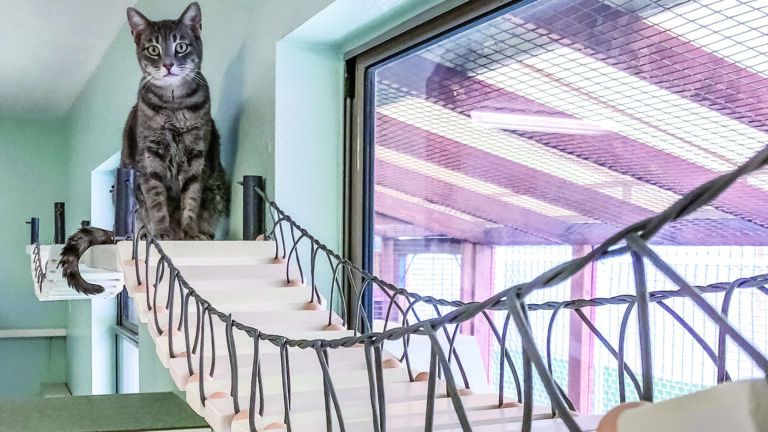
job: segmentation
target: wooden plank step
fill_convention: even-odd
[[[368,377],[367,370],[363,368],[356,369],[342,368],[335,368],[330,371],[334,386],[338,391],[359,386],[368,386]],[[319,390],[323,389],[323,383],[322,374],[312,370],[291,373],[291,392],[297,392]],[[275,362],[278,367],[272,368],[272,373],[262,373],[265,394],[282,393],[282,381],[280,371],[279,362]],[[229,395],[230,389],[230,377],[219,379],[205,380],[204,390],[207,397],[220,391]],[[383,369],[383,378],[385,383],[397,383],[410,382],[407,372],[404,368]],[[250,374],[239,374],[238,379],[238,390],[249,395],[251,386]],[[188,384],[186,390],[188,396],[199,397],[199,384],[193,383]]]
[[[185,259],[205,258],[212,259],[228,258],[232,259],[247,258],[257,258],[270,261],[274,258],[276,242],[272,241],[238,241],[219,240],[215,241],[162,241],[161,245],[165,253],[178,265],[182,265]],[[131,260],[133,244],[129,241],[117,242],[118,252],[122,261]],[[146,247],[145,242],[141,241],[138,246],[138,258],[142,260],[145,258]],[[153,247],[150,252],[151,264],[155,263],[160,256]]]
[[[232,319],[240,323],[263,331],[268,333],[279,334],[283,331],[291,330],[324,331],[328,325],[329,312],[324,310],[296,310],[294,311],[245,311],[232,313]],[[157,314],[159,327],[163,333],[168,329],[168,312]],[[190,331],[194,333],[195,322],[197,314],[190,311],[188,319]],[[149,329],[152,336],[156,338],[160,335],[152,317]],[[182,317],[179,311],[175,309],[173,328],[177,329]],[[342,319],[332,312],[331,317],[333,323],[341,325]],[[224,322],[214,317],[214,326],[226,326]]]
[[[281,332],[280,335],[293,340],[310,340],[321,339],[325,340],[338,339],[354,336],[354,332],[350,330],[330,330],[326,331],[289,331]],[[235,344],[238,354],[247,354],[253,352],[253,341],[249,336],[242,332],[236,332],[234,335]],[[160,359],[162,364],[167,367],[170,357],[168,348],[168,340],[166,336],[161,336],[155,339],[156,347],[156,352]],[[224,328],[220,326],[214,329],[214,336],[216,343],[216,356],[227,355],[226,340],[224,336]],[[179,353],[186,351],[185,341],[183,336],[173,337],[174,352]],[[261,352],[272,352],[277,351],[277,347],[271,343],[262,341],[260,347]],[[206,330],[205,354],[211,354],[210,338],[208,330]]]
[[[348,370],[338,369],[330,371],[336,392],[342,392],[350,388],[368,386],[367,370]],[[293,392],[321,391],[323,387],[322,375],[315,373],[302,374],[291,374],[291,387]],[[204,390],[207,397],[220,392],[223,397],[230,393],[230,380],[209,380],[204,383]],[[186,389],[186,400],[194,410],[203,416],[203,408],[200,404],[199,384],[189,383]],[[282,380],[280,376],[263,374],[263,385],[265,394],[282,394]],[[385,383],[410,383],[407,373],[404,368],[386,369],[383,376]],[[238,390],[244,395],[250,394],[250,375],[241,378],[238,382]]]
[[[304,310],[311,297],[310,289],[306,287],[288,287],[253,288],[236,290],[230,289],[224,289],[208,291],[195,289],[219,310],[226,313],[233,312],[279,310]],[[147,309],[145,293],[137,293],[133,296],[137,309],[137,314],[142,322],[148,322],[149,313]],[[158,293],[158,305],[163,309],[167,299],[162,297]],[[174,303],[178,306],[180,299],[177,293]],[[194,310],[194,301],[190,300],[190,310]],[[326,301],[322,299],[323,305]]]
[[[296,286],[286,286],[284,275],[277,279],[272,280],[258,279],[226,279],[198,280],[190,283],[193,288],[198,292],[207,295],[217,295],[225,299],[233,300],[230,296],[234,293],[249,293],[272,288],[299,288]],[[167,298],[167,284],[165,281],[158,292],[158,299],[163,298]],[[134,289],[129,291],[129,295],[133,297],[144,293],[144,291]],[[135,275],[126,275],[127,278],[135,281]],[[150,285],[150,290],[155,289]],[[301,288],[309,290],[308,288],[302,287]]]
[[[486,426],[506,426],[516,423],[520,426],[523,410],[521,406],[511,408],[495,408],[483,410],[467,410],[467,416],[474,430],[479,427]],[[387,430],[399,432],[420,432],[424,430],[425,414],[422,410],[419,416],[413,413],[387,416]],[[433,430],[457,430],[458,420],[454,410],[451,406],[449,409],[435,410]],[[292,423],[292,429],[297,432],[323,432],[327,431],[324,416],[311,421]],[[353,420],[344,420],[346,430],[358,432],[373,432],[374,428],[369,414],[368,418]],[[534,420],[546,419],[551,416],[549,407],[535,406],[533,412]],[[232,432],[248,431],[248,421],[238,420],[232,422],[231,428]],[[339,430],[337,422],[332,430]],[[273,430],[287,430],[286,428]]]
[[[387,404],[424,400],[427,394],[427,382],[402,382],[400,383],[388,383],[385,388]],[[210,425],[222,427],[225,431],[234,416],[234,412],[232,398],[228,396],[220,399],[210,399],[206,401],[205,416]],[[292,392],[291,409],[292,413],[313,412],[324,412],[324,391],[319,390],[300,392]],[[367,385],[346,389],[337,393],[340,405],[344,406],[369,400],[369,389]],[[283,411],[282,393],[270,395],[265,394],[265,415],[281,415]],[[249,405],[249,394],[239,394],[239,401],[241,409],[246,410]],[[436,398],[445,397],[445,385],[443,381],[438,381],[436,388]],[[320,416],[319,422],[325,417]],[[248,425],[247,419],[244,425]]]
[[[570,432],[561,419],[554,419],[540,419],[533,422],[532,432]],[[473,432],[522,432],[522,423],[516,422],[514,423],[504,423],[498,424],[473,426]],[[579,425],[583,432],[593,432],[597,430],[597,426],[603,415],[590,415],[588,416],[581,416],[575,417],[575,421]],[[444,430],[447,432],[461,432],[461,428],[455,427]]]
[[[370,397],[364,397],[358,400],[345,401],[340,403],[345,422],[371,419]],[[386,415],[420,415],[424,413],[426,404],[425,400],[399,402],[393,402],[388,400],[386,406]],[[324,422],[325,416],[324,406],[322,403],[312,409],[298,410],[292,407],[291,412],[291,421],[293,426],[298,426],[311,422]],[[491,394],[461,396],[462,402],[468,411],[488,409],[495,409],[498,401],[498,396]],[[273,406],[265,405],[264,417],[256,416],[255,420],[257,427],[262,428],[269,424],[283,421],[283,406],[276,402]],[[240,414],[237,420],[230,420],[229,424],[218,423],[217,419],[205,418],[216,432],[225,432],[229,431],[234,422],[244,422],[248,424],[247,412]],[[451,400],[446,397],[440,397],[435,400],[435,411],[454,410]],[[213,401],[210,411],[220,410],[222,406],[219,399]],[[232,411],[220,421],[225,422],[229,419],[234,419],[234,412]],[[247,405],[240,408],[247,411]]]
[[[401,382],[389,383],[385,385],[387,403],[396,403],[425,400],[427,392],[427,382],[420,381],[418,382]],[[292,392],[291,408],[293,412],[320,411],[324,409],[324,391],[320,389]],[[361,400],[369,401],[369,391],[366,378],[364,385],[345,389],[337,394],[340,404],[344,405],[357,402]],[[282,413],[282,392],[274,395],[265,395],[265,414],[269,414],[271,409],[279,409]],[[437,398],[446,397],[444,380],[438,380],[436,387]],[[241,407],[247,408],[249,401],[249,394],[240,394],[239,399]],[[229,401],[230,407],[232,399],[230,397]],[[217,400],[212,398],[212,402]]]
[[[403,416],[424,416],[426,411],[426,399],[416,401],[386,403],[386,414],[388,418]],[[372,421],[370,400],[366,399],[341,405],[342,413],[345,422],[361,422]],[[498,396],[494,394],[480,394],[461,396],[462,403],[466,411],[491,411],[498,410]],[[293,426],[300,426],[310,423],[314,423],[325,418],[324,410],[302,412],[291,412],[291,422]],[[444,416],[446,411],[454,412],[453,401],[447,397],[435,399],[435,411],[437,415]],[[265,412],[264,418],[259,418],[261,427],[277,422],[283,422],[283,411],[272,414]],[[334,422],[337,419],[334,414]]]
[[[322,310],[306,311],[298,311],[284,312],[294,314],[302,313],[303,318],[295,323],[286,322],[273,316],[271,321],[261,319],[261,312],[239,314],[245,319],[241,323],[259,329],[262,333],[277,335],[285,335],[289,333],[305,332],[322,335],[323,339],[329,339],[326,334],[344,326],[335,323],[333,327],[326,326],[327,312]],[[210,349],[210,323],[213,323],[214,341],[218,352],[220,345],[226,346],[226,323],[214,315],[211,320],[205,318],[205,343]],[[154,318],[150,316],[148,324],[149,332],[153,339],[161,350],[169,353],[168,340],[168,333],[159,334],[156,325],[160,325],[162,330],[167,327],[167,320],[155,323]],[[184,327],[180,332],[175,324],[172,339],[175,355],[187,352]],[[239,349],[241,343],[252,344],[251,338],[243,331],[235,329],[233,335]],[[190,325],[190,344],[193,344],[195,322],[193,316],[188,325]],[[334,315],[336,323],[341,323],[340,317]],[[317,320],[315,324],[307,324],[308,320]],[[274,313],[276,312],[272,311],[263,314]],[[273,345],[267,341],[266,345]]]
[[[286,274],[286,264],[231,265],[227,266],[217,265],[195,266],[183,266],[177,265],[177,268],[187,282],[197,290],[204,282],[213,283],[209,286],[229,286],[235,281],[251,284],[251,286],[278,287],[287,285]],[[142,291],[138,288],[134,266],[124,263],[123,268],[125,286],[132,295]],[[166,298],[168,280],[170,276],[167,268],[158,286],[158,298]],[[157,268],[150,266],[148,279],[153,286],[155,282]],[[298,270],[292,268],[289,274],[291,280],[300,279]],[[140,272],[141,279],[145,282],[145,270],[141,267]]]
[[[357,348],[341,348],[329,350],[329,360],[328,364],[331,369],[338,368],[365,368],[364,350]],[[303,350],[295,348],[289,348],[290,365],[292,370],[300,370],[304,368],[318,368],[317,356],[313,350]],[[175,358],[169,360],[169,373],[179,389],[184,390],[189,379],[188,366],[186,358]],[[229,357],[224,355],[216,358],[216,366],[213,377],[228,377],[230,373]],[[238,354],[237,359],[238,369],[244,368],[244,376],[250,376],[250,368],[252,364],[253,358],[252,354]],[[275,365],[274,368],[279,367],[279,358],[277,352],[261,353],[261,360],[263,367]],[[198,372],[199,359],[198,355],[193,355],[192,360],[193,374]],[[382,360],[396,360],[391,354],[385,351],[382,355]],[[207,355],[205,361],[205,365],[210,365],[211,356]]]

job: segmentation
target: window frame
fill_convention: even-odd
[[[466,0],[462,2],[447,1],[418,15],[363,45],[345,53],[344,139],[344,156],[343,237],[344,257],[367,271],[372,271],[374,238],[373,219],[374,214],[373,201],[374,174],[373,129],[367,120],[371,118],[375,93],[375,83],[371,72],[378,66],[405,56],[429,44],[449,37],[470,27],[492,19],[508,11],[510,6],[521,6],[532,3],[537,0]],[[367,291],[362,299],[367,316],[372,317],[373,298]]]
[[[128,302],[132,301],[129,296],[127,290],[125,288],[117,295],[117,317],[116,321],[117,329],[126,335],[126,337],[133,337],[137,339],[139,330],[138,323],[131,322],[129,315]]]
[[[130,298],[125,287],[117,296],[116,301],[116,314],[115,339],[114,353],[115,355],[115,394],[120,394],[121,382],[120,378],[122,365],[121,356],[120,341],[126,341],[139,349],[139,329],[138,324],[131,321],[129,315],[128,302]]]
[[[121,387],[121,375],[120,371],[123,364],[121,360],[121,353],[120,342],[123,341],[127,342],[132,345],[138,350],[139,344],[138,336],[126,330],[122,327],[117,327],[115,334],[115,394],[125,394],[120,391]]]
[[[469,0],[452,9],[440,8],[431,9],[367,44],[347,53],[345,84],[344,201],[344,255],[352,262],[369,271],[373,269],[374,232],[373,227],[374,147],[373,125],[369,121],[373,116],[375,89],[375,76],[371,73],[379,66],[406,56],[430,43],[436,42],[462,32],[473,26],[495,18],[516,8],[531,4],[537,0],[477,1]],[[574,402],[593,409],[593,399],[600,396],[595,393],[595,354],[600,348],[594,349],[594,335],[582,331],[569,333],[571,338],[579,341],[569,354],[573,366],[568,373],[568,384],[578,395]],[[586,269],[571,281],[571,298],[595,298],[598,286],[596,280],[597,262],[592,262]],[[585,255],[593,247],[586,245],[573,245],[573,258]],[[582,322],[576,315],[569,317],[572,327],[581,329]],[[364,299],[369,317],[373,317],[373,299]]]

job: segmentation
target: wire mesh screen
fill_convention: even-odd
[[[375,71],[376,106],[374,128],[376,211],[434,233],[477,242],[495,244],[597,244],[619,228],[666,208],[693,187],[739,165],[765,144],[767,136],[768,40],[765,32],[768,10],[759,0],[701,0],[679,1],[645,0],[541,0],[528,2],[382,66]],[[661,245],[751,245],[768,243],[768,221],[758,205],[768,196],[768,176],[758,173],[737,183],[719,199],[684,220],[668,225],[653,241]]]
[[[438,298],[461,298],[461,255],[435,254],[425,253],[427,254],[414,254],[405,256],[405,288],[421,294]],[[420,319],[429,319],[437,316],[437,312],[429,305],[423,304],[414,308]],[[444,314],[453,308],[441,307],[440,311]]]
[[[759,0],[538,0],[510,8],[376,68],[373,128],[376,231],[383,238],[448,238],[492,248],[492,266],[464,265],[453,280],[464,280],[460,287],[444,280],[444,266],[421,256],[418,279],[395,279],[423,295],[454,293],[453,299],[481,300],[470,281],[486,281],[492,288],[487,295],[533,279],[546,270],[581,255],[625,226],[664,210],[700,184],[739,166],[768,142],[768,7]],[[739,180],[719,198],[682,219],[667,224],[652,240],[659,254],[688,281],[702,286],[766,273],[767,218],[761,204],[768,198],[768,175],[759,172]],[[532,333],[541,347],[550,333],[552,372],[559,385],[586,412],[603,412],[619,403],[619,376],[616,356],[591,334],[583,335],[584,323],[572,313],[562,313],[552,322],[552,309],[530,313]],[[658,399],[671,398],[713,385],[717,379],[716,366],[676,317],[692,324],[707,345],[718,346],[718,329],[689,299],[672,298],[650,309],[655,388]],[[636,293],[632,260],[628,255],[596,262],[580,277],[529,295],[533,304],[577,298],[606,298]],[[583,313],[615,348],[625,320],[626,364],[634,370],[641,369],[636,311],[620,306],[585,308]],[[738,291],[730,299],[734,324],[764,352],[768,350],[765,296],[757,291]],[[733,379],[759,376],[761,371],[730,343],[725,345],[727,368]],[[500,346],[474,329],[488,358],[489,378],[499,380]],[[675,284],[650,266],[646,279],[650,290],[673,290]],[[516,363],[522,362],[520,340],[513,333],[505,343]],[[535,376],[535,402],[548,403],[549,397]],[[719,309],[724,303],[724,292],[706,298]],[[502,386],[514,394],[514,378],[507,373]],[[495,312],[493,321],[502,328],[508,315]],[[483,258],[465,253],[464,263]],[[630,387],[626,399],[639,397]]]
[[[549,269],[568,261],[573,258],[573,248],[569,246],[507,246],[494,248],[494,282],[495,292],[500,292],[507,287],[533,280],[536,276]],[[567,393],[568,390],[569,330],[567,318],[555,322],[552,334],[553,375]],[[531,303],[543,303],[571,297],[571,285],[569,280],[555,286],[548,290],[544,290],[531,294]],[[544,346],[551,312],[542,311],[530,315],[531,328],[538,343]],[[513,335],[506,346],[519,368],[522,363],[522,352],[519,337]],[[534,399],[537,404],[547,405],[551,402],[539,378],[534,378]],[[492,354],[492,369],[489,374],[493,385],[497,387],[499,378],[498,370],[500,349],[495,345]],[[512,377],[508,377],[503,385],[509,394],[514,394],[515,390]],[[493,317],[499,329],[504,327],[505,315],[497,312]]]
[[[675,320],[661,308],[653,308],[651,312],[651,325],[655,370],[655,388],[660,401],[716,385],[716,366],[707,358],[705,353]],[[691,283],[702,286],[723,281],[735,280],[768,272],[765,247],[692,247],[658,246],[656,252]],[[768,298],[756,290],[735,293],[732,303],[731,322],[763,352],[768,352]],[[618,257],[597,263],[595,291],[596,297],[611,297],[634,292],[634,283],[631,261],[624,257]],[[593,410],[603,412],[619,403],[616,360],[605,350],[597,348],[594,353],[594,391]],[[689,299],[668,299],[667,304],[696,329],[699,334],[712,346],[717,345],[718,329]],[[747,379],[760,376],[762,372],[732,344],[726,346],[728,369],[733,379]],[[596,308],[595,323],[611,341],[618,341],[623,310],[618,308]],[[636,322],[631,320],[627,330],[627,357],[629,364],[640,365]],[[674,290],[676,286],[660,272],[649,268],[648,283],[655,290]],[[716,293],[707,298],[718,307],[723,303],[724,293]],[[629,399],[637,399],[637,395],[630,392]]]

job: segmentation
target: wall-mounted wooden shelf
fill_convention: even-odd
[[[115,297],[123,288],[123,274],[119,267],[117,250],[115,245],[102,245],[91,247],[80,260],[80,271],[86,281],[103,286],[105,290],[102,294],[90,296],[76,292],[69,287],[58,266],[58,261],[63,245],[39,245],[39,251],[36,251],[36,245],[30,245],[25,249],[30,258],[34,290],[36,295],[40,301],[72,300],[84,299],[107,298]],[[36,255],[39,255],[40,266],[44,274],[38,281],[36,266]]]
[[[66,335],[66,329],[62,328],[50,328],[48,329],[0,329],[0,339],[15,339],[34,338],[65,337]]]

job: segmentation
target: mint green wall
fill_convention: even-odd
[[[29,242],[29,230],[23,222],[33,215],[41,218],[41,242],[51,242],[53,235],[53,202],[67,200],[66,180],[68,176],[66,128],[63,121],[52,120],[0,118],[0,147],[3,155],[0,159],[0,227],[0,292],[0,329],[66,328],[67,316],[66,304],[58,302],[39,302],[34,294],[29,261],[24,249]],[[29,397],[39,394],[41,382],[64,382],[66,356],[64,340],[60,338],[43,338],[39,339],[0,339],[0,397]]]
[[[344,81],[344,54],[426,10],[437,5],[454,6],[466,0],[369,0],[365,2],[354,0],[337,0],[280,41],[277,46],[276,91],[275,197],[278,204],[296,220],[331,248],[338,251],[342,250],[343,197]]]
[[[341,249],[343,53],[441,0],[376,1],[326,0],[232,0],[226,1],[202,0],[206,55],[204,68],[213,96],[213,113],[223,137],[225,163],[236,180],[244,174],[266,175],[270,189],[283,206],[333,248]],[[32,293],[26,257],[17,245],[25,244],[27,233],[21,222],[33,214],[43,217],[43,241],[50,238],[51,203],[56,200],[67,201],[69,233],[91,214],[91,171],[120,149],[123,122],[134,100],[139,76],[127,27],[119,33],[64,120],[0,120],[0,149],[13,157],[0,160],[0,188],[14,199],[0,201],[0,222],[15,229],[0,232],[0,244],[9,245],[0,263],[0,281],[3,285],[4,302],[0,302],[0,328],[37,327],[67,327],[70,335],[65,346],[62,340],[0,340],[0,356],[4,367],[0,374],[0,397],[9,392],[19,395],[34,395],[42,382],[64,380],[65,370],[75,394],[109,391],[105,377],[113,372],[114,364],[109,345],[112,334],[107,316],[111,305],[82,302],[38,303]],[[189,0],[137,1],[137,7],[151,17],[176,17]],[[230,237],[241,237],[241,190],[234,186]],[[142,370],[159,371],[153,348],[144,343],[141,356]],[[35,190],[29,191],[29,178],[45,179]],[[306,28],[302,36],[288,36],[299,27]]]
[[[247,173],[263,175],[269,179],[270,188],[274,187],[274,119],[276,42],[331,0],[303,0],[300,4],[278,0],[257,1],[231,0],[224,3],[202,0],[203,34],[205,45],[204,73],[208,80],[212,95],[212,112],[222,136],[224,163],[236,179]],[[123,124],[128,112],[135,101],[139,74],[129,30],[124,26],[106,52],[101,62],[68,114],[71,148],[69,163],[72,180],[70,184],[68,205],[79,220],[88,216],[91,210],[91,171],[120,149]],[[71,302],[69,327],[72,335],[68,342],[68,354],[72,366],[69,370],[69,383],[75,393],[97,392],[99,385],[98,370],[114,359],[104,358],[111,351],[96,341],[94,332],[102,328],[93,321],[97,314],[92,305]],[[153,346],[147,337],[141,337],[140,345],[141,390],[170,390],[170,381],[155,381],[163,370],[156,357]],[[139,0],[136,7],[151,18],[176,17],[189,2],[184,0],[158,2]],[[241,191],[236,185],[233,189],[233,199],[230,237],[241,237]],[[71,230],[77,228],[74,219],[68,224]]]
[[[226,2],[202,0],[206,54],[204,71],[209,80],[213,98],[213,113],[223,137],[225,162],[235,179],[245,174],[263,174],[277,200],[302,223],[337,250],[341,245],[343,53],[442,0],[369,0],[301,0],[230,0]],[[67,327],[68,339],[0,340],[0,397],[37,395],[41,383],[67,380],[74,394],[109,392],[114,371],[112,318],[114,303],[82,301],[39,303],[33,295],[27,257],[21,247],[29,240],[23,221],[34,214],[42,217],[42,242],[51,239],[52,201],[67,201],[68,233],[91,215],[91,171],[120,149],[123,121],[135,99],[138,74],[132,41],[125,26],[113,42],[65,119],[56,120],[0,118],[0,147],[8,157],[0,159],[0,224],[10,228],[0,231],[0,244],[4,248],[0,268],[3,300],[0,304],[0,329],[18,328]],[[151,17],[176,17],[189,0],[137,1],[137,7]],[[154,348],[144,342],[140,363],[145,376],[141,389],[161,390],[168,382],[154,388],[148,380],[164,371],[154,356]],[[234,186],[230,237],[241,237],[241,190]],[[30,188],[30,179],[40,179],[40,183]]]
[[[67,385],[73,395],[89,395],[92,391],[92,357],[93,351],[91,341],[92,335],[91,318],[91,305],[89,300],[68,301],[69,317],[67,325],[66,353],[67,357]]]
[[[111,394],[115,392],[115,333],[114,328],[116,321],[116,300],[112,298],[99,298],[88,300],[75,300],[69,301],[69,315],[67,331],[67,382],[72,395],[90,395]]]
[[[277,42],[333,1],[329,0],[304,0],[300,2],[279,0],[259,1],[253,15],[247,18],[248,25],[251,29],[243,46],[243,51],[246,61],[243,71],[245,77],[244,96],[241,103],[242,110],[230,119],[233,123],[233,138],[237,139],[238,147],[235,153],[234,178],[240,178],[246,174],[265,175],[269,192],[274,193],[275,184],[279,182],[275,175],[275,138],[276,64]],[[231,237],[242,238],[242,208],[241,191],[239,187],[234,189],[231,210]],[[225,91],[222,97],[228,97]]]
[[[337,50],[326,46],[280,42],[277,48],[276,110],[275,193],[276,200],[283,210],[296,217],[297,221],[333,249],[340,250],[341,242],[343,152],[343,96],[344,68]]]
[[[184,394],[178,390],[166,368],[160,363],[155,350],[155,344],[148,330],[147,326],[143,325],[139,327],[139,392],[159,392],[172,391],[184,399]],[[152,347],[148,350],[146,347]]]

